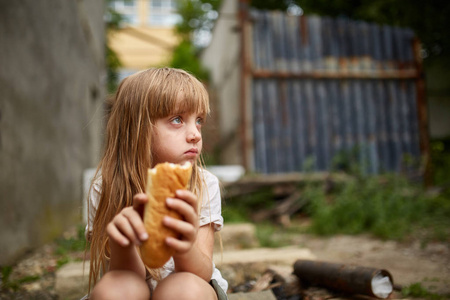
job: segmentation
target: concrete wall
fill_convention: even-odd
[[[83,170],[96,164],[101,143],[100,137],[102,108],[102,100],[104,96],[104,43],[103,0],[66,0],[62,1],[42,0],[0,1],[0,242],[0,265],[10,264],[28,249],[35,247],[54,238],[70,225],[81,220],[82,182]]]
[[[240,90],[240,45],[239,41],[240,35],[238,28],[237,9],[237,1],[233,0],[223,0],[219,15],[225,17],[219,18],[214,28],[212,39],[210,44],[203,52],[201,58],[202,62],[211,72],[211,80],[210,85],[218,99],[218,110],[220,122],[220,136],[222,141],[220,163],[223,164],[242,164],[242,156],[240,142],[239,130],[241,117],[239,92]]]

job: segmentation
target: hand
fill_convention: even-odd
[[[162,223],[167,227],[177,232],[181,235],[180,239],[169,237],[166,238],[166,244],[175,250],[177,254],[183,254],[189,252],[196,240],[198,231],[199,223],[197,209],[198,198],[193,193],[187,190],[177,190],[174,198],[168,198],[166,202],[169,208],[177,212],[182,216],[182,220],[175,219],[168,216],[165,216]]]
[[[123,247],[127,247],[131,244],[137,245],[141,245],[143,241],[148,240],[148,235],[144,226],[143,217],[144,206],[148,201],[147,195],[142,193],[140,194],[136,194],[133,198],[133,206],[126,207],[118,214],[114,218],[107,226],[106,230],[111,242],[114,242]]]

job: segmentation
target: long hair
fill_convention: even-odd
[[[123,79],[110,105],[109,117],[107,122],[104,153],[98,166],[94,182],[101,177],[101,191],[97,209],[92,226],[92,234],[90,238],[90,259],[89,290],[93,287],[99,278],[106,270],[110,253],[106,228],[108,223],[125,207],[132,205],[133,195],[145,191],[145,185],[147,169],[152,167],[152,129],[156,120],[170,115],[178,111],[203,114],[206,116],[209,112],[209,100],[207,92],[202,83],[190,74],[182,70],[169,68],[161,68],[142,71]],[[202,194],[204,183],[199,168],[203,166],[200,158],[193,166],[190,188],[199,198],[199,206],[202,201]],[[154,277],[158,277],[158,271],[149,272]]]

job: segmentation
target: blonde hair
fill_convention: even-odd
[[[109,104],[110,108],[106,129],[105,146],[104,152],[98,167],[95,178],[101,177],[101,191],[96,214],[93,221],[90,248],[89,290],[93,287],[101,275],[106,271],[107,263],[110,253],[106,231],[107,224],[125,207],[132,205],[133,195],[145,191],[145,185],[147,169],[152,167],[152,129],[156,120],[173,114],[180,111],[207,115],[209,111],[209,98],[206,90],[202,83],[186,71],[170,68],[147,69],[124,79],[119,86],[115,96]],[[201,205],[204,182],[199,169],[203,165],[201,157],[193,166],[193,171],[190,188],[197,196]],[[159,273],[155,270],[149,270],[153,278],[158,279]]]

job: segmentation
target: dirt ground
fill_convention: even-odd
[[[297,234],[292,239],[292,245],[307,249],[319,260],[384,269],[390,272],[396,285],[408,286],[414,283],[419,283],[434,294],[450,296],[450,248],[448,243],[429,243],[424,245],[417,241],[402,242],[388,241],[383,241],[366,236],[335,236],[327,238],[313,236],[305,234]],[[39,279],[21,282],[17,291],[5,288],[5,277],[0,282],[4,285],[0,289],[0,299],[59,299],[54,290],[55,284],[55,274],[57,267],[58,256],[54,253],[55,245],[49,244],[31,252],[15,265],[9,278],[10,282],[20,282],[20,279],[34,277]],[[71,258],[75,260],[80,258],[80,253],[73,253]],[[393,298],[401,298],[397,292]]]
[[[433,293],[450,295],[450,248],[448,243],[430,243],[423,245],[418,241],[412,241],[403,243],[392,241],[383,241],[366,236],[335,236],[327,238],[322,238],[306,235],[299,235],[296,241],[296,243],[310,249],[313,254],[320,260],[384,269],[390,272],[394,280],[394,284],[404,286],[408,286],[414,283],[419,283]]]

